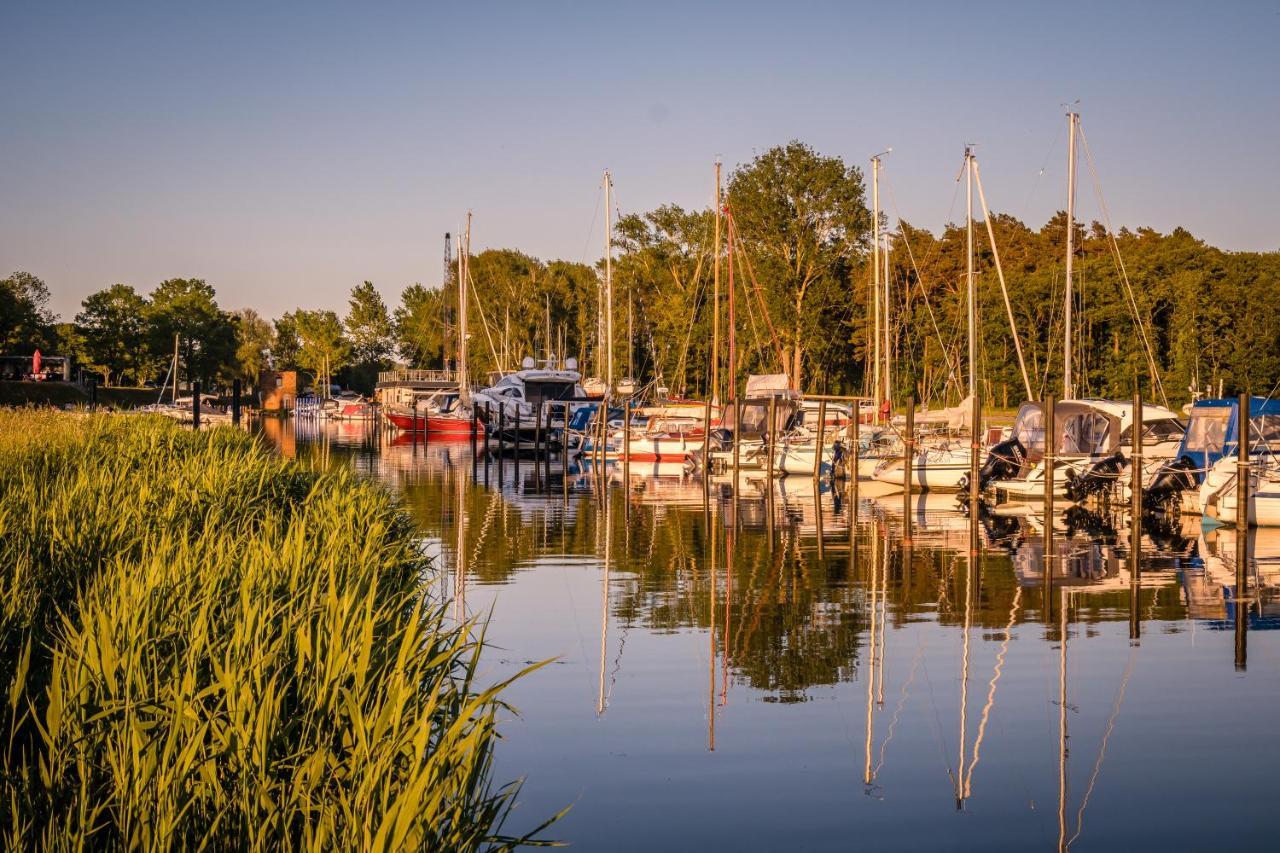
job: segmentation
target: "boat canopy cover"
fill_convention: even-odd
[[[1120,418],[1114,414],[1101,411],[1089,401],[1061,401],[1055,405],[1054,413],[1057,454],[1063,456],[1088,456],[1114,452],[1119,445],[1120,431]],[[1021,405],[1011,433],[1025,448],[1029,462],[1035,463],[1043,459],[1045,448],[1045,430],[1043,408],[1040,402],[1028,402]]]
[[[1189,422],[1177,456],[1189,458],[1199,469],[1206,469],[1218,461],[1237,452],[1239,435],[1238,416],[1238,401],[1235,397],[1196,400],[1191,407]],[[1255,446],[1262,444],[1274,449],[1280,448],[1280,400],[1260,397],[1250,397],[1251,440]]]
[[[749,375],[746,382],[745,397],[749,399],[753,398],[773,396],[785,396],[791,394],[790,378],[785,374],[768,374],[766,375]]]
[[[956,406],[933,410],[924,410],[917,413],[915,417],[916,423],[943,423],[949,431],[959,431],[967,429],[971,426],[975,400],[971,394],[965,398]]]

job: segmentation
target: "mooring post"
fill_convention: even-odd
[[[235,378],[232,383],[232,423],[239,427],[241,420],[241,379]]]
[[[709,502],[710,437],[712,406],[712,393],[709,389],[704,411],[702,462],[702,479],[704,495],[704,504]]]
[[[735,409],[732,462],[733,466],[733,494],[735,508],[739,496],[740,476],[739,478],[742,421],[744,408],[743,403],[740,399],[735,399],[734,403]]]
[[[818,420],[818,428],[816,437],[815,452],[815,458],[813,468],[813,479],[816,487],[821,475],[821,466],[824,449],[825,427],[827,400],[823,399],[819,401]]]
[[[1056,438],[1055,401],[1051,395],[1044,400],[1042,415],[1044,431],[1044,486],[1043,509],[1044,520],[1043,543],[1043,580],[1045,591],[1045,602],[1046,618],[1051,618],[1053,602],[1052,598],[1054,559],[1053,521],[1055,494]]]
[[[1129,555],[1130,587],[1130,640],[1136,642],[1140,637],[1141,559],[1141,538],[1142,534],[1144,474],[1142,441],[1144,432],[1143,406],[1141,394],[1139,390],[1134,396],[1131,435],[1130,494],[1130,532]]]
[[[631,396],[629,393],[624,399],[623,436],[623,476],[624,484],[629,490],[629,472],[631,428]],[[629,506],[629,499],[625,505]]]
[[[96,411],[97,405],[97,378],[89,379],[89,406],[91,411]]]
[[[905,402],[905,421],[903,439],[903,481],[903,546],[907,547],[911,546],[913,513],[912,489],[915,472],[915,404],[914,395],[909,395]]]
[[[560,445],[561,467],[562,479],[567,483],[569,446],[569,437],[570,404],[565,401],[562,405],[562,414],[563,418],[560,436]]]
[[[192,407],[193,429],[198,431],[200,427],[200,407],[201,385],[199,381],[194,381],[193,386]]]
[[[772,395],[769,400],[767,415],[768,419],[763,443],[763,447],[767,452],[766,470],[768,483],[772,484],[775,473],[775,457],[776,447],[775,434],[776,404],[777,398]],[[770,485],[769,496],[772,502],[772,485]]]
[[[860,444],[860,400],[855,398],[851,405],[851,415],[846,430],[847,439],[850,445],[849,449],[850,469],[848,473],[853,506],[853,516],[856,520],[856,506],[859,488]]]
[[[982,447],[982,401],[980,393],[974,393],[970,429],[971,434],[970,441],[971,455],[969,477],[969,493],[971,515],[976,515],[980,496],[979,486],[980,474],[980,454]]]
[[[1246,601],[1248,596],[1248,534],[1250,523],[1250,445],[1251,441],[1250,400],[1248,393],[1239,394],[1237,421],[1238,444],[1237,451],[1237,479],[1236,522],[1235,527],[1237,535],[1236,548],[1236,594],[1237,606]]]

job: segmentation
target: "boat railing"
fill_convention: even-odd
[[[446,369],[396,369],[378,372],[378,381],[379,385],[410,382],[454,382],[458,379],[455,371]]]

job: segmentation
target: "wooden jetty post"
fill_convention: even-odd
[[[631,420],[632,410],[631,405],[632,395],[628,394],[624,398],[623,437],[623,479],[628,491],[630,482],[629,473],[630,454]]]
[[[818,425],[815,447],[815,457],[813,469],[813,479],[816,487],[821,475],[821,466],[824,449],[825,427],[827,400],[821,398],[819,402]]]
[[[1053,525],[1056,453],[1055,399],[1049,395],[1043,402],[1042,419],[1044,430],[1044,485],[1043,508],[1044,521],[1043,544],[1043,583],[1045,591],[1046,618],[1051,618],[1053,582],[1054,558]]]
[[[860,429],[860,402],[857,398],[853,400],[850,420],[846,429],[846,434],[849,445],[849,470],[848,477],[850,484],[851,498],[855,505],[853,514],[856,518],[856,503],[859,489]]]
[[[1248,600],[1248,544],[1250,496],[1250,443],[1251,439],[1250,400],[1248,393],[1241,393],[1238,401],[1237,424],[1238,442],[1237,453],[1236,550],[1236,599],[1238,608]]]
[[[741,427],[744,407],[741,399],[735,399],[733,404],[735,408],[732,461],[733,465],[733,495],[735,508],[739,495],[740,477],[739,473],[740,462]]]
[[[201,384],[199,381],[195,381],[192,386],[193,390],[192,403],[193,430],[199,431],[200,427],[200,408]]]
[[[768,419],[762,447],[767,451],[766,468],[768,480],[771,484],[775,473],[776,430],[775,426],[777,397],[770,396],[767,415]],[[772,487],[769,493],[772,500]]]
[[[980,496],[979,482],[980,478],[980,453],[982,446],[982,402],[980,393],[975,393],[973,397],[970,430],[970,445],[971,453],[969,479],[969,498],[971,515],[976,515]]]
[[[1144,481],[1142,440],[1144,431],[1144,425],[1142,397],[1140,391],[1134,395],[1131,437],[1130,490],[1131,490],[1129,559],[1130,581],[1130,640],[1138,641],[1141,629],[1139,611],[1141,592],[1141,546],[1143,511],[1143,495]]]
[[[232,381],[232,424],[239,427],[241,420],[241,380],[237,378]]]
[[[904,513],[903,524],[903,547],[910,547],[912,537],[912,488],[915,471],[915,401],[913,395],[909,395],[905,402],[905,423],[903,437],[903,509]]]
[[[709,502],[710,435],[710,428],[712,409],[712,392],[709,391],[705,405],[704,414],[702,468],[702,481],[704,493],[704,502]],[[713,363],[716,358],[713,352]]]

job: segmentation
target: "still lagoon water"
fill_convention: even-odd
[[[1251,533],[1249,573],[1263,593],[1236,614],[1234,533],[1185,518],[1147,531],[1136,584],[1129,562],[1127,519],[1082,512],[1056,518],[1055,575],[1045,582],[1043,520],[1036,509],[982,514],[974,525],[950,495],[917,496],[912,502],[910,547],[903,547],[903,496],[872,499],[792,476],[772,484],[744,476],[735,502],[730,480],[703,484],[673,472],[611,469],[602,477],[551,464],[473,459],[469,444],[420,443],[376,434],[368,425],[265,422],[261,431],[281,453],[320,465],[348,465],[399,494],[441,567],[438,583],[460,617],[489,620],[482,680],[499,681],[538,661],[552,661],[514,684],[506,697],[519,712],[504,723],[496,778],[525,780],[511,830],[528,829],[568,805],[568,813],[548,834],[579,849],[877,850],[1202,849],[1227,845],[1277,846],[1275,779],[1280,772],[1280,600],[1280,530]]]

